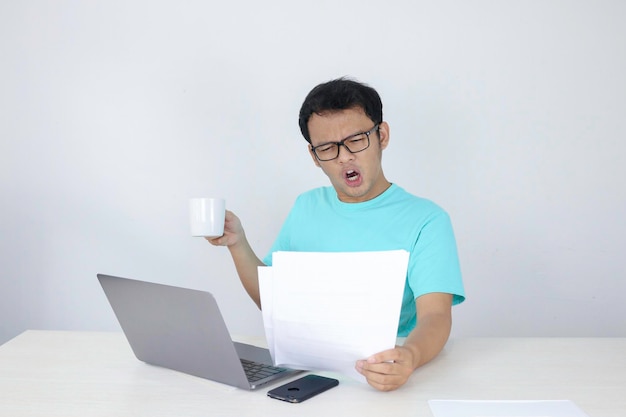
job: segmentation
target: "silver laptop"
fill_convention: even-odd
[[[300,371],[272,366],[272,359],[267,349],[232,341],[215,299],[207,292],[99,274],[98,278],[128,341],[136,357],[141,361],[245,389],[252,390]]]

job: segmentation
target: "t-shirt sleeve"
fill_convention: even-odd
[[[439,292],[453,294],[453,304],[458,304],[464,301],[465,295],[461,274],[455,237],[450,219],[447,213],[442,210],[433,214],[424,224],[417,238],[409,260],[408,282],[415,298],[428,293]]]

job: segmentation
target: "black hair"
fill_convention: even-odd
[[[308,121],[313,114],[343,110],[354,108],[361,108],[365,113],[374,123],[379,124],[383,121],[382,114],[382,102],[380,97],[376,90],[365,84],[345,77],[341,77],[318,85],[311,90],[305,99],[301,107],[299,115],[299,126],[302,134],[307,142],[311,143],[308,127]]]

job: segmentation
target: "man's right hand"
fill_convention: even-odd
[[[226,210],[225,214],[224,233],[222,236],[214,238],[205,238],[208,242],[215,246],[225,246],[229,247],[235,245],[243,240],[245,240],[244,231],[240,220],[233,212]]]

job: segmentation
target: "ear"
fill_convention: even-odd
[[[314,163],[317,167],[321,167],[319,161],[315,155],[312,149],[312,147],[309,143],[308,148],[309,152],[311,157],[312,157]]]
[[[379,128],[378,134],[380,139],[380,146],[381,150],[385,149],[388,146],[389,142],[389,125],[388,123],[384,121],[380,123]]]

